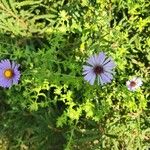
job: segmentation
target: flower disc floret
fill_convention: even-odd
[[[101,75],[99,74],[104,73],[104,71],[103,66],[99,65],[98,67],[98,65],[94,67],[93,70],[96,75]]]
[[[4,72],[5,79],[6,78],[8,78],[9,79],[13,77],[14,73],[12,69],[6,69]]]

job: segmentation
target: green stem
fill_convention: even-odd
[[[71,131],[70,137],[66,147],[65,150],[70,150],[71,145],[72,143],[74,132],[75,129],[78,122],[78,120],[76,120],[75,124],[72,130]]]

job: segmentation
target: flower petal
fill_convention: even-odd
[[[87,61],[87,63],[93,66],[97,65],[96,64],[95,59],[95,55],[91,56]]]
[[[98,59],[99,64],[102,65],[104,61],[106,58],[105,54],[102,52],[100,52],[97,59]]]
[[[83,66],[83,73],[82,74],[84,75],[90,73],[92,73],[93,69],[93,67],[87,66]]]
[[[104,83],[102,79],[101,76],[98,76],[99,80],[102,86]]]
[[[1,61],[0,64],[0,68],[3,69],[7,68],[11,68],[11,64],[9,60],[7,59],[5,59]]]
[[[89,66],[85,66],[84,64],[83,69],[83,71],[88,71],[92,69],[94,67]]]
[[[113,79],[113,75],[112,74],[108,72],[104,72],[105,76],[106,76],[110,79],[112,80]]]
[[[136,79],[137,85],[137,86],[141,86],[143,83],[141,79],[142,78],[138,78]]]
[[[84,76],[84,79],[90,83],[90,84],[94,84],[93,83],[95,80],[96,75],[92,73],[88,73],[88,74]]]
[[[101,73],[101,77],[104,83],[108,83],[111,82],[110,78],[108,77],[103,73],[102,75]]]
[[[95,81],[96,77],[96,75],[94,73],[90,81],[88,82],[92,85],[93,85]]]
[[[106,61],[108,62],[103,65],[104,67],[104,68],[108,69],[112,69],[116,66],[114,62],[115,61],[109,60],[111,61]]]

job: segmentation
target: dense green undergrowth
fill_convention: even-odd
[[[13,60],[20,64],[21,77],[18,85],[14,85],[10,88],[0,88],[0,149],[4,150],[8,149],[13,150],[77,150],[148,150],[150,147],[150,83],[150,35],[150,4],[149,0],[74,0],[0,0],[0,60],[7,59]],[[82,73],[82,68],[89,56],[102,51],[113,58],[116,64],[115,74],[112,82],[102,86],[96,84],[92,86],[84,80]],[[137,91],[133,92],[128,90],[125,82],[134,76],[142,78],[143,84]]]

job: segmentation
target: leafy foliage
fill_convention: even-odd
[[[150,48],[149,27],[150,23],[149,10],[150,4],[148,0],[131,1],[117,0],[75,0],[0,0],[0,60],[7,58],[15,61],[20,64],[21,78],[19,84],[9,89],[4,89],[0,88],[0,149],[33,149],[45,150],[54,149],[59,150],[63,149],[67,150],[72,149],[87,150],[110,149],[114,150],[127,149],[139,150],[150,148],[149,142],[150,138],[150,123],[149,109],[150,105],[149,84],[150,80],[149,76],[150,70],[149,64],[150,60]],[[103,51],[114,59],[117,65],[113,82],[104,86],[100,86],[96,85],[92,86],[85,82],[82,75],[82,66],[85,62],[88,56]],[[133,76],[140,76],[143,80],[143,86],[135,92],[128,91],[125,83]]]

